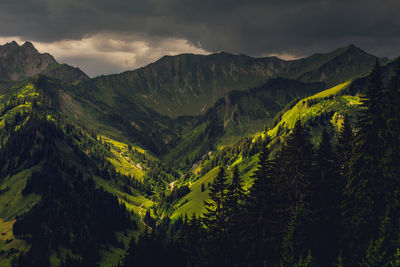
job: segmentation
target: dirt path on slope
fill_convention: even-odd
[[[171,192],[173,190],[174,186],[174,185],[176,181],[174,181],[169,184]]]
[[[144,203],[142,203],[139,207],[139,211],[140,221],[144,226],[150,228],[148,229],[152,230],[152,227],[148,226],[144,221],[143,219],[144,217],[142,214],[143,207]]]

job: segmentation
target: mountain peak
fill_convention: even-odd
[[[37,50],[31,42],[27,41],[21,46],[21,48],[33,51],[38,52]]]
[[[1,58],[0,67],[0,78],[7,80],[13,81],[17,81],[29,77],[31,77],[43,71],[49,67],[58,64],[54,58],[50,55],[46,53],[42,54],[34,47],[32,43],[26,41],[21,47],[17,42],[13,41],[0,47],[0,60]]]
[[[377,59],[377,57],[369,54],[353,44],[348,45],[325,54],[316,54],[303,61],[309,61],[307,66],[314,66],[307,71],[301,74],[298,79],[305,82],[316,81],[324,81],[329,86],[345,82],[349,79],[362,75],[370,71]]]
[[[0,56],[1,58],[3,54],[9,52],[7,51],[18,49],[20,47],[16,41],[12,41],[10,42],[3,44],[5,45],[0,45]]]
[[[15,47],[19,46],[17,42],[14,40],[10,42],[5,44],[5,46],[10,46]]]
[[[58,79],[70,83],[80,80],[86,80],[90,78],[83,72],[79,68],[75,68],[65,64],[58,64],[54,57],[47,53],[40,53],[31,42],[27,41],[20,46],[17,42],[13,41],[0,46],[0,79],[11,81],[17,81],[34,76],[40,73],[52,78]]]
[[[369,54],[360,48],[353,44],[351,44],[347,46],[343,48],[342,47],[343,53],[356,53],[360,54],[369,55]]]

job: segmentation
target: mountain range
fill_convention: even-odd
[[[200,214],[205,211],[203,202],[209,199],[209,185],[216,176],[221,162],[231,170],[237,165],[247,190],[252,184],[252,176],[256,168],[261,147],[267,140],[272,153],[278,151],[294,127],[297,119],[301,120],[310,134],[313,143],[317,145],[324,128],[335,138],[345,116],[355,119],[362,110],[362,98],[370,71],[377,62],[381,63],[385,84],[389,80],[398,61],[373,56],[352,45],[323,54],[319,53],[302,59],[287,61],[274,57],[255,58],[244,55],[235,55],[223,52],[209,55],[184,54],[175,56],[166,56],[142,68],[122,73],[91,78],[78,68],[58,63],[50,54],[38,52],[30,41],[20,45],[13,41],[0,47],[0,266],[67,266],[67,258],[79,258],[89,266],[93,264],[108,266],[116,265],[124,256],[130,239],[166,218],[177,219],[185,214]]]

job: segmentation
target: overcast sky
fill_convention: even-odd
[[[0,0],[0,44],[14,39],[21,44],[26,40],[32,41],[40,52],[49,52],[60,62],[64,62],[79,67],[92,77],[101,74],[117,73],[125,70],[138,68],[156,60],[166,54],[192,53],[205,54],[221,51],[247,54],[253,56],[277,55],[287,59],[309,55],[315,52],[326,52],[352,43],[372,54],[393,58],[400,55],[400,0],[201,0],[27,0]]]

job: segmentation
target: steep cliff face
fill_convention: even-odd
[[[0,47],[0,78],[13,81],[17,81],[22,79],[36,75],[53,65],[58,65],[57,61],[49,54],[45,53],[41,54],[36,49],[29,41],[20,46],[14,41],[1,46]]]

